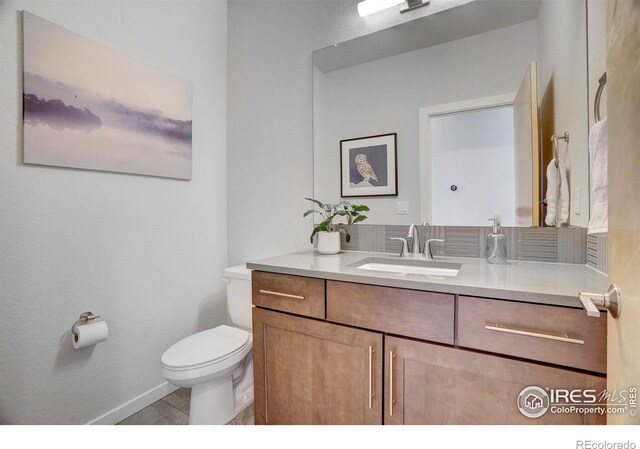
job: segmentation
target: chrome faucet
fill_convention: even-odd
[[[415,224],[411,224],[408,231],[406,238],[412,238],[413,242],[411,254],[414,256],[420,256],[420,243],[418,226]]]
[[[412,223],[409,227],[408,232],[406,237],[389,237],[389,240],[397,240],[402,242],[402,248],[400,253],[400,257],[405,258],[425,258],[428,260],[433,260],[433,253],[430,244],[434,242],[444,242],[444,239],[429,239],[425,242],[423,254],[420,250],[420,241],[418,225]],[[410,252],[409,249],[408,240],[410,237],[413,241],[413,245]],[[421,226],[429,226],[429,223],[425,222]]]

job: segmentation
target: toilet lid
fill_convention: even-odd
[[[162,355],[161,360],[162,364],[168,367],[179,368],[184,368],[211,362],[224,358],[240,349],[246,345],[250,335],[247,331],[225,325],[222,325],[215,328],[200,332],[185,338],[176,343],[172,346]]]

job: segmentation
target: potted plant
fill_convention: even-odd
[[[354,224],[364,221],[367,217],[360,213],[371,210],[365,205],[356,205],[352,204],[347,201],[341,201],[336,204],[324,204],[316,199],[306,198],[305,199],[317,205],[320,209],[311,209],[305,212],[303,216],[305,217],[316,212],[321,215],[322,221],[314,228],[310,237],[310,241],[313,245],[314,238],[317,234],[317,251],[322,254],[337,254],[340,250],[340,233],[344,234],[346,242],[350,242],[351,237],[347,230],[341,227],[334,226],[333,221],[336,217],[345,217],[348,225]]]

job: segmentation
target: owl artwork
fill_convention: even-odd
[[[369,180],[372,179],[378,182],[378,179],[371,165],[367,160],[367,156],[364,154],[357,154],[355,158],[356,167],[358,172],[363,178],[363,183],[369,183]]]

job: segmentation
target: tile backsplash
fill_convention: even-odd
[[[513,260],[584,264],[588,263],[601,271],[606,271],[606,236],[604,243],[599,239],[594,240],[591,236],[587,237],[586,229],[571,227],[566,228],[501,228],[507,240],[507,259]],[[491,227],[471,227],[423,226],[419,227],[421,243],[428,238],[443,238],[446,242],[432,244],[434,255],[457,257],[470,257],[483,258],[485,254],[485,238],[491,231]],[[401,247],[401,242],[387,239],[391,237],[405,237],[409,227],[394,225],[344,225],[351,235],[351,240],[348,244],[342,236],[342,249],[347,250],[394,253],[399,254]]]
[[[608,273],[608,266],[607,261],[608,255],[607,238],[607,234],[600,234],[596,235],[587,235],[587,265],[588,265],[604,273]]]

